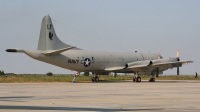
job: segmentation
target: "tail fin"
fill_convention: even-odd
[[[48,15],[44,17],[42,21],[41,29],[40,34],[38,45],[38,48],[36,49],[40,50],[44,50],[42,51],[49,50],[56,50],[65,48],[69,47],[73,47],[71,46],[66,44],[61,41],[57,36],[54,29],[51,19],[49,15]],[[73,48],[79,50],[81,49],[78,48]]]

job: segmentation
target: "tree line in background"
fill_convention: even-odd
[[[0,75],[5,75],[5,74],[3,70],[0,70]]]
[[[49,76],[53,76],[53,73],[51,72],[47,72],[46,75]],[[84,75],[85,76],[89,76],[90,75],[89,72],[84,72],[83,76]]]
[[[49,76],[53,76],[53,73],[51,72],[47,72],[46,75]],[[2,70],[0,70],[0,75],[5,75],[4,71]],[[89,76],[89,72],[84,72],[84,76]]]

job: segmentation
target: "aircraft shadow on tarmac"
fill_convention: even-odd
[[[5,97],[0,97],[0,101],[4,101],[15,102],[25,102],[27,101],[22,101],[26,98],[33,98],[35,96],[13,96],[9,97],[7,96]],[[0,109],[1,109],[1,108],[0,107]]]
[[[56,107],[40,106],[23,106],[7,105],[0,105],[0,110],[3,109],[14,110],[18,109],[16,110],[59,110],[76,111],[148,111],[163,110],[162,108],[143,108],[131,109],[115,108],[92,108],[76,107]],[[33,96],[10,96],[12,97],[7,96],[5,97],[0,97],[0,103],[1,101],[18,102],[26,102],[22,100],[26,99],[29,99],[35,97]]]
[[[200,83],[200,81],[194,80],[156,80],[155,82],[143,81],[140,82],[142,83]]]
[[[151,111],[158,110],[164,110],[161,108],[153,108],[145,109],[147,108],[141,109],[122,109],[106,108],[91,108],[75,107],[56,107],[40,106],[14,106],[0,105],[0,109],[7,109],[11,110],[12,109],[27,110],[60,110],[75,111],[149,111],[147,110]]]
[[[98,83],[96,84],[101,83],[132,83],[130,82],[135,83],[200,83],[200,81],[196,80],[157,80],[154,82],[149,82],[148,80],[144,80],[140,82],[134,82],[131,80],[117,81],[111,81],[103,80],[99,80],[99,82],[75,82],[78,83]]]

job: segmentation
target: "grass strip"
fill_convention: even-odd
[[[70,75],[56,75],[52,76],[40,75],[11,75],[7,77],[3,76],[0,76],[0,83],[38,83],[55,82],[72,82],[74,76]],[[176,75],[173,75],[169,76],[159,76],[157,79],[155,76],[156,80],[200,80],[200,78],[194,78],[194,76],[192,75],[182,75],[178,76]],[[117,81],[132,80],[133,78],[133,76],[119,76],[115,77],[111,76],[101,76],[100,74],[99,78],[101,82],[112,82]],[[77,80],[77,82],[91,82],[91,76],[79,76]],[[142,80],[149,80],[151,76],[143,76],[143,75],[141,76]]]

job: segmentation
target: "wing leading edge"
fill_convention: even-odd
[[[171,62],[165,62],[155,63],[155,64],[151,61],[148,62],[150,63],[135,65],[127,66],[127,64],[124,66],[112,67],[106,68],[103,70],[108,71],[114,71],[125,70],[129,69],[127,70],[138,71],[136,70],[141,71],[147,70],[148,71],[149,69],[153,70],[151,69],[158,68],[167,69],[171,68],[178,67],[182,66],[184,64],[193,63],[193,61],[183,61],[179,62],[181,61]]]

